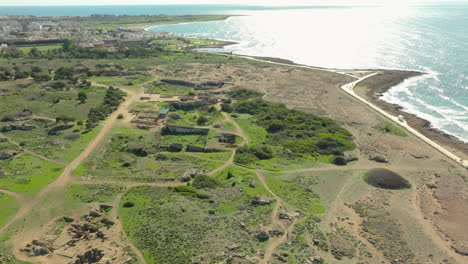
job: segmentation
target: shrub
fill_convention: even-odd
[[[266,129],[268,133],[268,142],[272,145],[279,145],[292,151],[297,154],[326,155],[334,154],[338,155],[347,150],[351,150],[355,147],[352,141],[352,135],[346,130],[342,128],[333,120],[316,116],[311,114],[289,109],[282,104],[272,103],[259,99],[257,100],[242,101],[233,105],[233,111],[253,115],[256,124]]]
[[[79,92],[77,98],[80,102],[82,104],[84,104],[86,102],[87,98],[87,97],[86,93],[82,92]]]
[[[243,88],[239,88],[241,89],[234,89],[230,91],[229,90],[228,96],[234,99],[240,100],[244,100],[257,98],[261,98],[263,95],[262,93],[255,91]]]
[[[205,117],[205,116],[202,116],[198,117],[197,121],[197,125],[203,125],[207,123],[208,122],[208,118]]]
[[[371,169],[367,174],[365,178],[366,182],[371,185],[375,187],[387,189],[400,189],[409,188],[412,186],[408,181],[398,174],[390,170],[381,168]]]
[[[204,174],[200,174],[195,176],[193,181],[192,184],[193,187],[199,189],[210,189],[220,187],[222,186],[222,183],[218,180],[216,178],[210,177]]]
[[[119,114],[117,117],[117,119],[123,119],[124,117],[124,115],[123,114]]]
[[[174,191],[183,195],[192,196],[202,199],[208,199],[209,197],[208,195],[200,193],[198,191],[191,187],[187,186],[176,186],[175,188],[174,186]]]
[[[123,205],[124,208],[130,208],[134,206],[134,203],[132,202],[125,202]]]
[[[385,121],[383,121],[378,125],[374,127],[376,129],[384,133],[405,137],[409,135],[399,127],[395,125]]]
[[[225,112],[229,113],[233,111],[233,106],[231,104],[227,103],[223,103],[222,105],[221,103],[221,110]]]
[[[171,120],[177,120],[181,118],[180,114],[179,114],[175,112],[171,112],[173,113],[169,113],[168,118]]]
[[[335,156],[337,157],[333,157],[330,159],[330,163],[331,162],[336,165],[341,166],[347,165],[347,161],[346,161],[345,157],[341,156]]]
[[[242,164],[246,164],[253,163],[259,160],[254,154],[250,153],[236,153],[234,160],[235,163]]]

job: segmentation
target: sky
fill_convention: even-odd
[[[468,2],[468,0],[388,0],[0,0],[0,6],[37,6],[74,5],[146,5],[169,4],[232,4],[255,5],[267,5],[265,6],[278,5],[288,6],[297,5],[401,5],[418,3],[437,2]]]

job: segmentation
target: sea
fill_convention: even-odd
[[[458,2],[450,3],[442,2],[423,5],[345,6],[270,7],[230,5],[175,5],[153,6],[96,6],[62,7],[0,7],[0,15],[5,14],[47,16],[86,16],[94,14],[118,14],[122,15],[159,14],[174,15],[217,14],[228,14],[233,16],[223,21],[175,24],[152,27],[147,30],[158,32],[169,32],[186,37],[207,38],[233,41],[239,43],[221,49],[209,50],[214,51],[232,52],[236,54],[283,58],[302,64],[313,66],[344,69],[387,69],[416,70],[427,74],[409,79],[391,89],[382,96],[383,100],[402,106],[404,111],[411,113],[431,122],[431,126],[468,143],[468,2]]]

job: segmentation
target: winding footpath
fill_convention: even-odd
[[[31,201],[20,208],[14,217],[13,217],[4,225],[0,229],[0,234],[2,234],[14,223],[21,218],[26,217],[29,212],[39,204],[46,195],[53,190],[59,188],[65,188],[72,180],[72,171],[78,167],[84,159],[88,157],[91,152],[101,143],[117,121],[117,116],[120,114],[124,114],[131,105],[143,94],[143,90],[134,91],[136,90],[122,89],[128,94],[126,100],[122,103],[120,105],[117,110],[112,113],[102,124],[98,134],[74,160],[65,167],[61,175],[54,181],[42,189]]]

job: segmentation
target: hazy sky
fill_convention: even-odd
[[[264,5],[335,5],[346,4],[353,5],[357,4],[368,5],[378,4],[393,5],[398,5],[419,2],[461,2],[463,1],[468,2],[468,0],[390,0],[0,0],[0,6],[5,5],[15,6],[22,5],[124,5],[165,4],[233,4]]]

